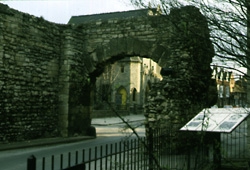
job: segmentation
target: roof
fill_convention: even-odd
[[[110,19],[115,19],[113,18],[122,19],[136,17],[143,16],[147,16],[149,12],[149,9],[140,9],[138,10],[124,11],[120,12],[104,13],[98,14],[88,15],[72,16],[69,21],[68,24],[79,24],[88,22],[95,21],[99,20],[106,21]],[[158,10],[154,8],[150,10],[153,11],[155,14],[157,11]]]

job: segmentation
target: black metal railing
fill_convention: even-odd
[[[38,161],[34,155],[28,158],[27,165],[27,170],[46,170],[50,169],[53,170],[57,169],[68,170],[104,170],[109,169],[122,170],[126,169],[133,170],[142,170],[147,169],[148,165],[148,154],[146,150],[144,145],[146,142],[145,138],[137,138],[139,139],[134,139],[118,142],[118,143],[102,145],[94,147],[95,148],[84,149],[80,151],[76,151],[75,153],[71,152],[67,154],[53,155],[49,158],[44,157]]]
[[[147,129],[147,138],[141,138],[131,139],[115,143],[97,146],[92,148],[84,149],[73,152],[68,152],[67,154],[53,155],[50,157],[45,157],[38,159],[33,155],[28,158],[27,170],[46,170],[50,169],[52,170],[56,169],[69,170],[103,170],[109,169],[120,170],[142,170],[146,169],[151,170],[163,170],[167,169],[184,170],[196,170],[201,169],[216,158],[216,152],[210,142],[213,141],[212,135],[206,132],[202,133],[186,132],[186,133],[178,131],[174,132],[171,128],[159,129]],[[219,140],[221,140],[220,153],[219,152],[220,161],[227,161],[233,159],[242,159],[246,158],[247,145],[246,144],[246,123],[243,123],[231,133],[227,134],[217,134]]]
[[[187,134],[183,136],[182,132],[177,132],[179,131],[174,132],[169,129],[156,129],[150,130],[149,128],[148,134],[148,139],[149,148],[153,154],[150,157],[155,156],[157,160],[154,163],[151,158],[149,161],[149,167],[154,167],[148,169],[156,170],[154,169],[160,170],[164,169],[185,170],[196,170],[201,169],[207,164],[209,160],[208,149],[207,145],[200,140],[200,136],[196,136],[193,138],[194,135]],[[178,135],[184,138],[177,138]]]
[[[197,169],[202,166],[207,162],[207,151],[206,147],[200,146],[192,147],[185,141],[182,142],[181,150],[174,147],[171,141],[172,136],[170,132],[165,131],[153,130],[153,135],[146,138],[137,138],[104,145],[96,146],[92,148],[84,149],[73,152],[68,152],[67,154],[53,155],[50,157],[45,157],[38,159],[33,155],[28,158],[27,166],[27,170],[53,170],[57,169],[66,170],[105,170],[109,169],[120,170],[142,170],[146,169],[155,170],[171,169],[180,170],[192,170]]]

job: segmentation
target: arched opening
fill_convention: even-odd
[[[124,110],[128,107],[126,107],[127,103],[127,93],[126,89],[122,86],[119,88],[118,89],[116,95],[116,101],[115,99],[116,108],[119,110]]]
[[[115,38],[117,39],[112,39],[109,43],[101,47],[97,47],[96,51],[90,55],[96,57],[102,59],[102,61],[96,63],[95,68],[91,74],[91,75],[96,77],[96,90],[97,95],[94,95],[95,97],[92,117],[102,117],[107,116],[108,111],[110,106],[117,109],[125,111],[133,111],[135,106],[140,109],[141,112],[143,112],[143,106],[146,100],[145,94],[149,91],[147,84],[149,80],[158,79],[160,82],[161,78],[160,71],[160,67],[158,64],[159,58],[167,54],[163,52],[164,47],[160,47],[156,44],[148,44],[147,42],[143,41],[133,38]],[[106,95],[102,90],[104,85],[107,87]],[[106,106],[106,100],[110,104]],[[105,97],[100,96],[100,94],[105,95]]]
[[[95,62],[95,69],[91,71],[90,75],[96,79],[95,89],[103,89],[102,86],[108,87],[106,92],[100,90],[98,93],[103,95],[106,94],[106,97],[98,97],[98,95],[93,95],[95,100],[91,99],[89,100],[93,100],[93,109],[91,114],[91,118],[116,116],[112,109],[119,110],[119,114],[123,115],[127,115],[133,113],[139,114],[143,112],[143,106],[146,100],[144,95],[148,93],[149,89],[147,84],[149,80],[158,78],[156,75],[160,76],[158,80],[161,81],[161,74],[156,72],[161,70],[156,68],[160,67],[158,64],[158,62],[161,57],[165,57],[166,53],[163,52],[162,48],[158,48],[156,44],[149,44],[144,41],[139,41],[138,39],[128,38],[119,38],[111,40],[107,45],[101,47],[97,47],[96,51],[90,54],[90,57],[95,58],[101,59],[100,62]],[[95,101],[99,100],[99,104],[97,108]],[[135,105],[137,109],[135,113]],[[104,106],[106,102],[108,105]],[[102,100],[105,99],[106,101]]]
[[[135,102],[136,102],[137,98],[137,92],[136,88],[133,88],[132,93],[132,101]]]

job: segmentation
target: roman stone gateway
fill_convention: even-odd
[[[210,79],[211,73],[209,65],[213,56],[213,48],[209,39],[209,31],[204,17],[200,14],[199,10],[191,6],[173,10],[168,16],[150,15],[144,10],[139,10],[146,15],[132,15],[135,11],[122,12],[127,17],[112,17],[105,19],[87,21],[83,23],[70,21],[70,24],[64,25],[52,23],[36,17],[12,9],[0,3],[0,99],[1,103],[0,112],[0,142],[16,141],[47,137],[59,136],[86,135],[91,122],[92,99],[92,91],[95,79],[103,70],[104,66],[127,56],[139,56],[153,59],[163,67],[172,67],[179,82],[188,80],[190,84],[178,87],[179,91],[189,88],[196,90],[190,96],[196,95],[203,96],[208,93],[206,86]],[[200,81],[194,82],[198,76]]]

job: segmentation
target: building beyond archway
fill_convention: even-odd
[[[134,57],[126,57],[118,61],[113,64],[106,66],[103,72],[96,80],[95,97],[94,104],[93,117],[99,117],[112,116],[116,114],[111,111],[113,107],[118,109],[122,108],[124,114],[135,113],[143,113],[143,107],[146,101],[147,88],[149,82],[154,83],[160,81],[162,78],[160,74],[160,68],[157,63],[148,58]],[[124,104],[120,108],[121,104],[116,92],[122,85],[127,92],[126,104]]]

